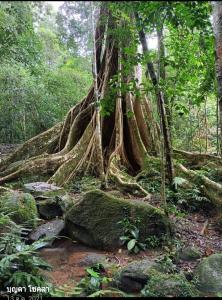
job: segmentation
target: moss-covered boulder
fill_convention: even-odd
[[[31,194],[25,193],[18,191],[14,191],[10,190],[12,191],[7,191],[3,193],[1,193],[0,198],[0,212],[2,211],[3,212],[10,213],[10,217],[14,222],[18,224],[22,224],[26,223],[28,225],[35,227],[37,222],[38,214],[35,200]]]
[[[111,285],[125,292],[130,293],[140,292],[147,282],[149,278],[150,274],[155,267],[156,265],[155,261],[146,258],[141,260],[135,261],[122,268],[122,269],[115,274],[114,279]]]
[[[195,289],[194,285],[187,281],[186,277],[182,274],[164,274],[153,270],[148,281],[148,282],[141,292],[143,296],[148,297],[197,297],[199,292]]]
[[[222,253],[217,253],[203,259],[198,266],[196,270],[194,275],[195,275],[197,283],[197,286],[200,291],[212,293],[217,292],[222,292]]]
[[[139,218],[141,222],[138,224],[139,234],[141,242],[144,242],[149,235],[161,236],[169,232],[172,228],[170,223],[163,211],[148,204],[143,202],[134,200],[135,201],[114,197],[109,194],[99,190],[94,190],[84,194],[82,198],[73,205],[68,211],[65,218],[66,228],[71,238],[79,240],[84,243],[91,246],[103,249],[113,249],[121,247],[120,238],[123,234],[123,226],[117,222],[124,220],[125,216],[132,219]]]

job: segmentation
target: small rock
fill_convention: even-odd
[[[57,235],[58,236],[60,232],[64,229],[64,220],[60,219],[56,219],[56,220],[51,221],[41,225],[36,228],[29,236],[29,237],[32,241],[36,241],[44,237],[52,238],[51,244]]]
[[[116,274],[114,281],[114,286],[125,292],[131,293],[132,292],[138,292],[144,287],[147,282],[149,278],[149,273],[151,269],[153,269],[156,264],[154,261],[148,259],[144,259],[139,261],[135,261],[129,264],[120,271],[120,273]]]
[[[62,216],[63,214],[63,212],[60,206],[57,202],[56,200],[52,199],[48,199],[46,200],[40,201],[37,203],[38,211],[40,215],[43,219],[48,219],[46,220],[52,219],[58,216]]]
[[[100,263],[104,264],[102,263],[106,262],[106,256],[101,254],[93,253],[92,253],[86,256],[80,261],[79,266],[91,266],[95,265],[99,263]]]
[[[64,193],[64,190],[60,187],[58,187],[52,184],[49,184],[45,182],[32,182],[34,183],[30,183],[24,184],[25,189],[35,197],[42,198],[49,198],[47,197],[59,195]]]
[[[200,258],[201,256],[201,255],[200,251],[196,248],[192,246],[189,246],[184,248],[178,252],[178,257],[180,260],[187,261],[194,261]]]

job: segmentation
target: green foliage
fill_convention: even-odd
[[[46,5],[27,1],[0,1],[0,39],[1,47],[0,51],[1,59],[0,82],[0,141],[3,143],[20,143],[47,129],[63,119],[68,110],[85,96],[90,85],[91,77],[91,67],[88,57],[83,58],[71,56],[67,49],[60,42],[55,24],[55,18]]]
[[[31,2],[19,1],[16,2],[12,1],[0,1],[0,44],[2,45],[0,49],[0,53],[1,59],[14,60],[22,63],[25,65],[35,69],[36,65],[40,63],[40,58],[39,53],[41,50],[41,44],[37,34],[34,29],[33,19],[32,6]]]
[[[179,188],[176,193],[169,190],[167,192],[167,198],[169,203],[168,208],[169,212],[182,217],[186,215],[186,211],[190,212],[194,212],[202,209],[207,208],[209,209],[213,207],[209,199],[204,196],[198,188],[199,187],[195,186],[192,188],[185,188],[187,189]]]
[[[37,255],[36,251],[47,244],[46,238],[35,242],[30,245],[25,244],[23,236],[26,235],[29,230],[23,226],[14,224],[13,226],[8,227],[8,232],[2,233],[0,236],[0,269],[1,275],[0,282],[3,287],[9,286],[20,287],[22,286],[28,288],[28,285],[36,286],[41,287],[51,287],[46,278],[42,273],[42,270],[49,270],[51,267],[43,260]]]
[[[167,212],[170,214],[172,214],[176,216],[177,217],[182,218],[186,216],[186,213],[177,208],[177,206],[173,204],[168,204],[166,210],[167,208]]]
[[[124,235],[120,237],[120,240],[124,243],[122,244],[127,244],[127,248],[130,254],[131,253],[137,254],[139,251],[144,250],[145,250],[146,244],[140,242],[139,239],[139,230],[136,225],[140,222],[140,219],[137,218],[134,223],[127,218],[125,218],[117,223],[123,227],[124,233]]]
[[[150,236],[146,238],[146,244],[148,248],[154,248],[159,247],[162,243],[161,244],[161,239],[158,237],[154,235],[150,235]]]
[[[157,269],[159,268],[160,271],[168,274],[175,273],[179,272],[177,267],[173,262],[173,261],[169,254],[165,255],[159,259],[157,260],[156,261],[159,266],[158,265]]]
[[[112,290],[109,290],[103,289],[103,286],[108,284],[108,283],[112,281],[112,279],[106,276],[104,272],[105,270],[103,265],[99,263],[91,267],[86,269],[87,275],[78,283],[77,283],[75,287],[69,287],[66,285],[62,286],[58,288],[54,288],[50,294],[50,295],[54,297],[59,296],[64,296],[75,297],[82,296],[95,297],[99,297],[103,295],[104,293],[108,292],[112,292]]]
[[[186,180],[184,178],[178,177],[174,177],[173,182],[174,185],[177,190],[178,186],[181,186]]]

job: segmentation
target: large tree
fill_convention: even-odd
[[[94,45],[94,82],[85,98],[69,111],[64,121],[26,142],[13,153],[0,162],[0,184],[24,176],[36,174],[46,174],[50,176],[49,181],[61,186],[73,179],[76,174],[89,172],[100,177],[103,183],[107,182],[108,175],[112,177],[120,185],[137,190],[143,194],[148,194],[134,181],[130,180],[123,170],[127,170],[129,174],[134,175],[146,166],[146,161],[155,160],[159,163],[159,158],[154,158],[160,154],[160,128],[153,117],[151,105],[144,92],[140,90],[135,77],[134,66],[138,63],[136,53],[137,45],[131,42],[139,39],[139,33],[133,27],[136,23],[131,9],[128,14],[116,8],[113,14],[104,1],[100,9],[98,22],[95,30]],[[193,170],[191,171],[181,164],[175,164],[176,173],[186,177],[190,181],[195,184],[215,203],[221,205],[222,185],[211,180],[207,177]],[[198,169],[207,164],[221,172],[222,161],[220,157],[207,154],[200,154],[174,150],[174,156],[179,155],[186,159],[192,167]]]
[[[47,131],[33,138],[25,143],[0,164],[1,174],[0,182],[2,183],[23,176],[35,174],[51,174],[49,181],[61,186],[70,180],[79,172],[90,172],[101,177],[103,182],[106,182],[107,176],[112,175],[119,184],[127,184],[126,179],[120,171],[122,165],[129,173],[134,174],[143,168],[150,155],[157,155],[159,151],[159,128],[153,119],[151,105],[145,94],[129,87],[135,84],[133,67],[128,64],[129,56],[123,49],[127,42],[129,45],[131,31],[125,26],[125,22],[121,22],[121,18],[114,17],[103,2],[101,7],[98,21],[95,32],[95,53],[94,82],[86,97],[69,111],[64,122],[56,125]],[[131,185],[146,194],[144,190],[135,183]],[[101,107],[105,114],[101,114]],[[125,41],[122,36],[126,37]]]

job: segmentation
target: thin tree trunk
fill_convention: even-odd
[[[157,29],[158,48],[158,81],[160,81],[165,82],[166,78],[165,61],[165,48],[164,44],[163,27]],[[162,91],[164,95],[164,99],[166,112],[169,129],[169,133],[171,134],[170,130],[172,122],[171,123],[172,119],[171,116],[169,100],[168,99],[165,92],[163,91]]]
[[[216,61],[216,72],[217,82],[219,109],[219,113],[220,133],[220,146],[222,143],[222,1],[212,1],[213,11],[213,26],[215,38]]]
[[[204,108],[205,120],[205,151],[207,154],[208,148],[208,127],[207,112],[207,95],[205,98]]]
[[[219,100],[217,96],[216,114],[217,130],[217,155],[220,155],[220,148],[219,133]]]
[[[150,76],[152,82],[155,89],[156,96],[158,105],[159,105],[159,110],[162,128],[162,131],[164,140],[165,150],[166,164],[170,185],[173,186],[174,169],[173,164],[172,154],[172,150],[169,131],[165,106],[165,100],[163,95],[158,85],[158,80],[155,71],[153,63],[149,60],[147,63],[147,70]],[[148,54],[149,52],[145,34],[144,30],[141,28],[139,31],[139,36],[143,51],[144,54]],[[135,13],[136,18],[138,23],[140,22],[139,17],[137,13]]]
[[[92,0],[91,2],[91,20],[92,24],[93,42],[93,69],[94,89],[95,104],[96,118],[95,117],[96,124],[95,135],[96,143],[98,146],[98,151],[97,155],[98,159],[98,169],[100,173],[100,177],[102,181],[102,185],[106,186],[105,181],[105,177],[103,160],[102,145],[102,138],[100,114],[100,101],[98,85],[98,79],[97,81],[98,75],[98,69],[100,66],[100,57],[96,57],[101,55],[100,54],[102,53],[96,51],[96,34],[94,22],[94,8]]]

